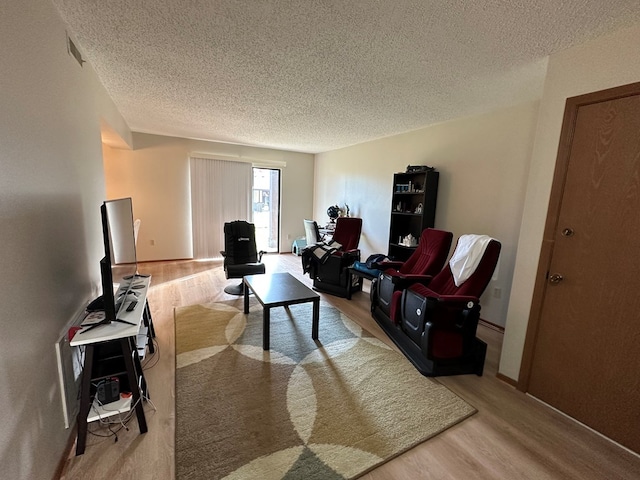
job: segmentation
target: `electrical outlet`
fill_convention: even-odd
[[[289,232],[287,235],[287,240],[291,240],[291,235]]]
[[[494,298],[498,299],[501,298],[501,288],[497,287],[496,286],[493,290],[493,294]]]

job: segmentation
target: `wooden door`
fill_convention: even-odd
[[[528,374],[528,390],[531,394],[634,451],[640,452],[640,83],[568,99],[545,237],[546,268],[539,268],[539,279],[532,313],[538,308],[539,316],[534,325],[537,331],[529,330],[527,342],[533,344]]]

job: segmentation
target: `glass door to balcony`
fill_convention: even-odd
[[[280,170],[254,167],[253,172],[252,203],[252,214],[256,232],[256,244],[259,251],[274,252],[279,252],[280,197]]]

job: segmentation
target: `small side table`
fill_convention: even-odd
[[[349,273],[347,291],[347,299],[350,300],[352,293],[352,288],[357,287],[357,291],[362,291],[363,283],[363,279],[366,279],[372,281],[378,277],[352,267],[348,268]],[[358,279],[354,283],[354,277]]]

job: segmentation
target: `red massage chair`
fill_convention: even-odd
[[[372,281],[371,292],[371,307],[373,315],[390,322],[392,317],[391,312],[392,298],[395,291],[402,290],[415,283],[427,283],[441,270],[447,259],[453,238],[452,232],[428,228],[422,231],[419,241],[418,246],[411,256],[405,262],[393,261],[385,261],[374,264],[374,268],[381,270],[379,276]]]
[[[482,376],[486,352],[486,344],[475,336],[480,316],[480,298],[492,277],[498,261],[501,248],[500,241],[483,236],[466,235],[459,238],[452,258],[457,260],[456,265],[466,264],[474,251],[469,251],[467,255],[461,254],[461,245],[471,237],[483,237],[484,247],[480,255],[476,249],[474,257],[476,262],[467,279],[456,284],[450,261],[428,284],[415,283],[404,290],[395,291],[392,296],[391,315],[392,322],[384,323],[377,321],[422,374],[428,376],[453,375],[474,373]]]

